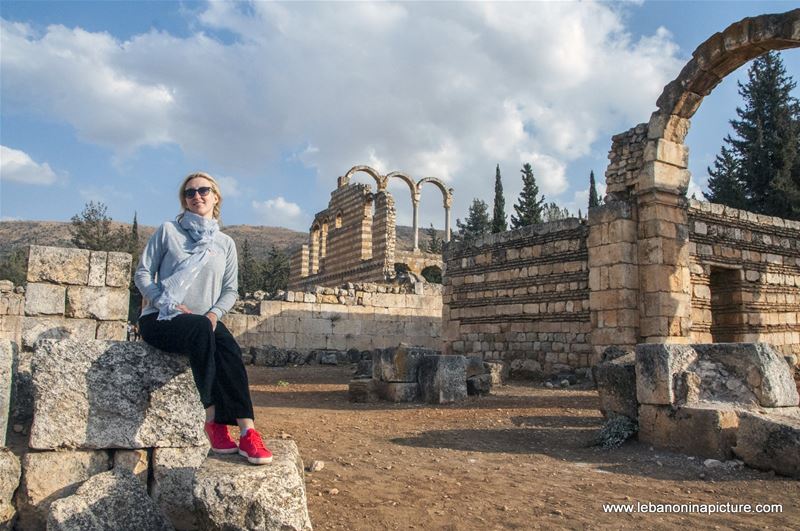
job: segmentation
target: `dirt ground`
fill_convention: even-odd
[[[472,398],[458,405],[436,406],[420,404],[357,404],[348,401],[347,386],[353,368],[309,366],[297,368],[249,367],[257,426],[266,437],[289,436],[297,442],[306,467],[314,460],[325,461],[323,470],[305,474],[309,509],[314,529],[374,530],[379,529],[639,529],[672,529],[676,526],[721,529],[797,529],[800,522],[800,482],[751,469],[704,468],[702,459],[671,453],[630,441],[615,451],[588,446],[601,424],[594,390],[551,390],[534,383],[515,383],[495,389],[492,396]],[[604,514],[602,503],[660,504],[697,503],[726,504],[782,504],[782,512],[766,514]]]

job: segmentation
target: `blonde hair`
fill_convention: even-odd
[[[186,184],[191,180],[197,178],[201,178],[206,180],[210,183],[212,191],[217,197],[218,201],[213,208],[212,217],[218,221],[220,220],[220,214],[223,198],[217,181],[210,175],[204,172],[193,172],[184,178],[179,188],[179,200],[182,210],[178,217],[182,217],[183,213],[188,209],[184,192]]]

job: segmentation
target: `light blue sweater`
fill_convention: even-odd
[[[221,317],[231,309],[238,296],[238,261],[235,243],[232,238],[218,231],[215,235],[211,250],[211,256],[192,284],[183,303],[193,313],[203,315],[210,311]],[[158,309],[151,303],[161,295],[162,289],[158,278],[168,278],[174,271],[178,263],[189,256],[188,250],[193,246],[194,242],[188,233],[175,220],[162,224],[150,238],[143,252],[134,276],[134,282],[146,300],[141,316],[153,313],[158,313]]]

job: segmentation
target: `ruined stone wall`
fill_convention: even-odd
[[[587,247],[588,227],[577,218],[525,227],[518,230],[482,237],[473,243],[459,242],[450,244],[445,252],[444,303],[443,316],[446,353],[480,355],[485,359],[511,361],[525,358],[545,374],[590,366],[590,349],[589,278]]]
[[[304,352],[323,349],[334,350],[387,348],[402,343],[441,350],[442,308],[441,285],[417,283],[416,293],[406,293],[400,286],[389,286],[370,283],[352,283],[342,288],[329,288],[317,287],[314,293],[293,291],[286,292],[282,300],[242,301],[223,320],[243,348],[272,346]]]
[[[715,204],[689,200],[690,249],[692,294],[692,340],[698,343],[721,342],[767,342],[786,354],[800,354],[800,222],[760,215]]]
[[[22,322],[24,314],[24,289],[21,287],[14,287],[12,282],[7,280],[0,280],[0,339],[7,339],[12,341],[19,345],[21,344],[22,330]]]
[[[612,136],[612,146],[608,156],[609,164],[605,173],[608,194],[614,194],[627,191],[629,187],[635,186],[644,163],[644,150],[647,139],[647,124],[640,124],[625,132]]]
[[[443,265],[441,254],[435,253],[430,253],[418,251],[395,251],[395,263],[407,264],[409,271],[419,274],[427,267],[431,266],[435,266],[441,269]]]

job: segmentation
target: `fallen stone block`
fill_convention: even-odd
[[[685,371],[688,366],[697,360],[697,353],[690,345],[676,344],[638,344],[636,348],[636,375],[637,399],[640,404],[669,405],[676,403],[676,396],[673,383],[676,375]]]
[[[606,418],[615,415],[622,415],[634,420],[638,418],[638,408],[635,363],[635,353],[630,353],[599,363],[595,369],[595,376],[600,403],[601,411]]]
[[[492,382],[492,378],[491,374],[481,374],[467,378],[467,395],[487,395],[491,392]]]
[[[420,387],[418,383],[400,382],[387,382],[379,381],[375,383],[378,395],[381,399],[397,403],[404,402],[412,402],[418,399],[420,395]]]
[[[113,452],[113,469],[124,469],[130,472],[146,486],[148,485],[149,463],[149,459],[148,450],[144,449],[139,449],[135,450],[117,450]]]
[[[749,466],[763,470],[772,470],[779,474],[800,479],[800,414],[797,407],[792,408],[779,408],[783,410],[792,410],[790,414],[781,414],[783,411],[766,414],[751,412],[745,412],[740,415],[739,427],[736,437],[736,445],[732,451]]]
[[[281,530],[290,531],[311,530],[311,522],[308,514],[302,462],[296,444],[290,440],[270,440],[265,443],[273,451],[273,462],[265,466],[251,466],[239,456],[207,458],[196,474],[194,487],[195,505],[200,528],[210,530]]]
[[[639,410],[639,440],[654,446],[692,455],[723,460],[732,458],[732,448],[736,440],[736,433],[739,423],[738,411],[730,407],[716,407],[708,405],[701,405],[677,407],[641,404]]]
[[[198,528],[197,518],[195,513],[193,488],[196,472],[202,465],[208,454],[209,447],[207,446],[188,448],[154,448],[153,453],[153,477],[151,487],[151,497],[167,517],[175,528],[179,530],[193,530]]]
[[[11,404],[14,368],[18,355],[18,349],[16,343],[7,339],[0,339],[0,447],[4,447],[6,443],[6,434],[8,425],[8,421],[11,414]]]
[[[204,412],[196,390],[187,358],[181,355],[164,353],[142,342],[79,341],[69,340],[43,342],[34,354],[33,367],[34,415],[29,446],[36,449],[73,448],[115,448],[188,447],[206,444],[203,432]]]
[[[482,356],[475,355],[466,356],[466,374],[467,378],[480,375],[487,373],[487,371],[484,365]]]
[[[538,361],[529,359],[519,359],[519,358],[511,361],[509,368],[509,373],[510,377],[524,379],[537,379],[542,378],[544,374],[542,369],[542,365]]]
[[[334,366],[339,364],[339,357],[335,351],[319,351],[315,354],[319,364],[324,365],[334,365]]]
[[[417,382],[417,371],[421,360],[426,356],[436,355],[436,351],[420,347],[413,347],[402,344],[398,346],[376,350],[373,354],[373,379],[388,382]]]
[[[423,401],[430,403],[449,403],[465,399],[467,395],[466,376],[466,361],[464,356],[458,355],[446,355],[442,356],[427,356],[421,361],[418,372],[420,391]]]
[[[278,367],[282,367],[286,365],[289,357],[287,351],[273,346],[268,346],[264,347],[250,347],[250,353],[253,358],[253,364],[259,366]]]
[[[371,359],[362,359],[358,361],[356,369],[353,376],[354,379],[362,379],[367,378],[371,379],[373,374],[373,365]]]
[[[0,448],[0,529],[7,530],[12,529],[14,523],[16,512],[14,505],[12,503],[12,498],[20,483],[21,469],[19,458],[7,448]]]
[[[97,451],[69,451],[29,452],[22,458],[22,477],[15,502],[18,512],[17,530],[26,531],[39,531],[45,528],[51,504],[56,500],[73,494],[82,483],[94,475],[109,470],[111,466],[111,459],[107,450]]]
[[[166,531],[175,529],[149,497],[146,488],[130,471],[121,468],[95,475],[84,482],[73,495],[60,499],[52,503],[47,521],[47,531],[76,531],[112,529],[119,531],[162,530]]]
[[[379,398],[375,381],[371,378],[359,378],[350,380],[348,387],[348,395],[351,402],[376,402]]]
[[[90,251],[82,249],[78,249],[30,245],[27,274],[27,282],[51,282],[64,284],[84,285],[88,284]]]
[[[314,358],[313,352],[299,352],[295,350],[291,350],[287,352],[288,356],[287,363],[294,365],[301,365],[310,363]]]
[[[505,385],[505,382],[509,379],[510,373],[510,368],[508,364],[502,361],[496,360],[488,360],[484,362],[484,366],[491,376],[492,380],[492,385],[495,386]]]

